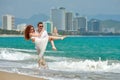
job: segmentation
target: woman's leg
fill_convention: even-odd
[[[56,36],[49,36],[49,40],[58,40],[58,39],[62,40],[66,37],[64,36],[60,37]]]
[[[49,40],[52,46],[52,49],[55,50],[56,50],[56,48],[52,37],[50,36],[49,35]]]
[[[66,37],[65,36],[61,37],[53,36],[49,36],[49,40],[52,46],[52,49],[55,50],[56,50],[56,48],[53,40],[58,40],[58,39],[62,40]]]
[[[54,50],[58,50],[56,48],[53,40],[50,40],[50,42],[52,46],[53,51]]]

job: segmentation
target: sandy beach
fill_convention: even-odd
[[[13,73],[0,71],[0,80],[46,80],[42,78],[34,77],[30,76],[21,74]]]

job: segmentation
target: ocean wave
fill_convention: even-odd
[[[82,61],[84,60],[76,61],[70,60],[68,61],[62,61],[58,62],[57,60],[57,62],[53,62],[49,63],[49,68],[53,70],[64,71],[70,71],[74,72],[72,71],[77,72],[109,72],[120,73],[120,63],[116,62],[109,63],[111,62],[106,60],[107,61],[100,61],[102,60],[97,61],[91,60],[86,60]]]
[[[45,58],[50,70],[63,71],[79,72],[109,72],[120,73],[120,61],[116,60],[111,61],[109,60],[102,61],[99,57],[99,60],[98,61],[86,59],[82,60],[84,59],[69,58],[60,56],[45,56]],[[35,60],[34,61],[31,65],[30,61],[31,63],[33,60],[33,59],[37,59],[38,56],[34,50],[26,50],[22,49],[6,48],[0,48],[0,60],[3,60],[3,61],[0,62],[4,63],[4,60],[5,60],[17,62],[18,64],[18,61],[21,65],[23,65],[18,67],[23,68],[32,68],[32,69],[37,67],[38,65],[37,66],[37,61]],[[5,66],[12,65],[10,64],[9,63],[11,63],[13,62],[8,62],[8,63],[3,65]],[[48,51],[47,53],[51,53],[51,50],[50,52]],[[23,60],[25,61],[19,62],[19,60],[20,61]],[[14,67],[14,65],[17,65],[15,64],[11,66]],[[28,62],[29,59],[29,64]]]
[[[21,49],[7,48],[0,48],[0,59],[5,60],[24,60],[29,59],[36,58],[36,55],[27,53],[25,52],[33,52],[34,54],[34,50],[25,50]]]

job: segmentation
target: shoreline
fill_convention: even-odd
[[[0,37],[24,37],[24,35],[13,35],[9,34],[11,35],[5,34],[0,34]]]
[[[0,80],[46,80],[43,78],[35,77],[27,75],[15,73],[8,72],[2,71],[0,71]]]
[[[66,37],[111,37],[116,36],[114,37],[119,37],[120,35],[66,35]],[[0,37],[24,37],[23,33],[22,35],[12,34],[8,35],[10,34],[0,34]],[[63,36],[65,35],[60,35]]]

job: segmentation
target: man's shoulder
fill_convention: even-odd
[[[47,32],[45,29],[44,32]]]

